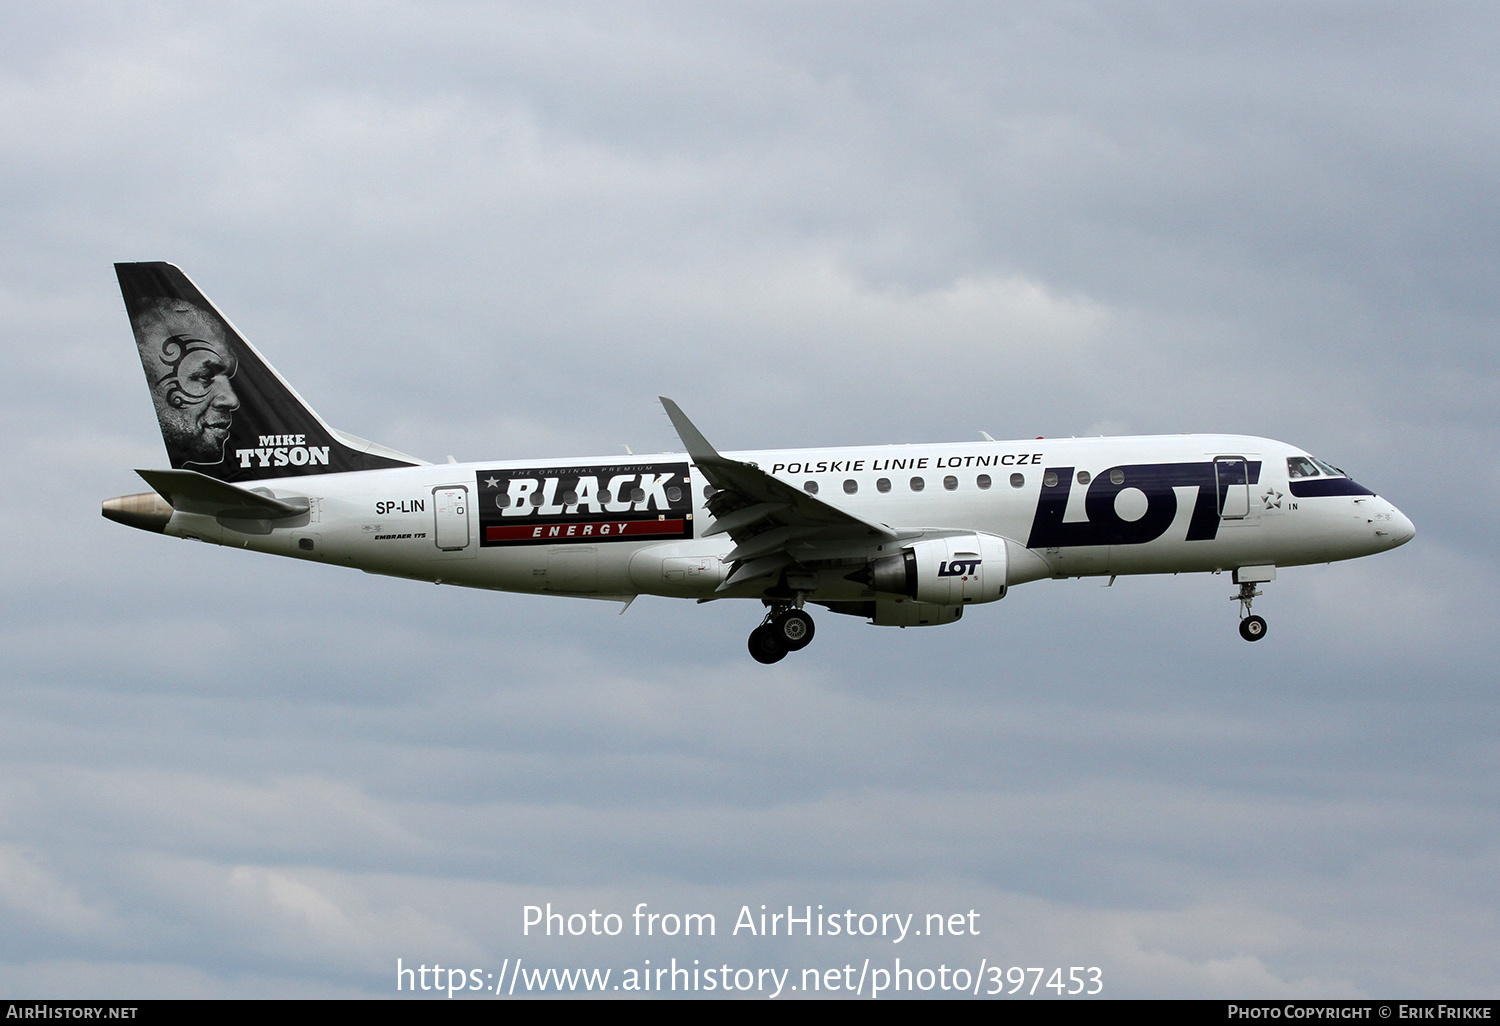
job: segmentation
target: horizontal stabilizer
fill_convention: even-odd
[[[192,470],[136,470],[138,474],[175,509],[184,512],[240,520],[277,520],[293,518],[308,513],[307,500],[284,501],[222,481]]]

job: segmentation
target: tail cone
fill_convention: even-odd
[[[153,491],[111,498],[103,501],[101,513],[107,519],[133,527],[157,533],[163,533],[174,511],[172,506]]]

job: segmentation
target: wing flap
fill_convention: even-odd
[[[777,503],[757,503],[736,510],[717,519],[713,523],[704,533],[705,538],[722,533],[730,533],[744,529],[788,507]]]
[[[795,562],[790,555],[782,552],[761,557],[740,563],[716,590],[722,592],[756,579],[779,575],[780,571]]]
[[[822,530],[816,527],[781,526],[773,528],[751,536],[739,544],[724,558],[730,562],[735,562],[754,559],[774,552],[787,551],[790,545]]]

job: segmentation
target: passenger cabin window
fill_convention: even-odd
[[[1013,488],[1020,488],[1024,487],[1025,481],[1024,475],[1018,472],[1010,474],[1010,483]]]
[[[1117,486],[1124,483],[1124,472],[1120,469],[1113,469],[1110,473],[1110,483]]]
[[[889,479],[882,477],[876,483],[877,491],[881,493],[888,493],[891,489],[891,483]]]
[[[1298,456],[1287,458],[1288,478],[1295,479],[1317,476],[1319,472],[1310,459]]]
[[[1087,485],[1091,479],[1091,475],[1086,471],[1079,471],[1077,474],[1077,480],[1080,485]]]
[[[911,490],[914,492],[921,492],[925,486],[925,480],[921,477],[912,477],[909,482]]]
[[[1058,483],[1058,478],[1055,472],[1049,471],[1044,476],[1044,486],[1049,487],[1056,487]]]
[[[846,479],[843,483],[843,489],[846,494],[852,495],[857,493],[858,489],[858,483],[852,479]]]
[[[811,495],[816,495],[818,492],[818,484],[814,481],[806,481],[803,486],[804,490]]]
[[[989,475],[981,474],[976,477],[976,486],[982,490],[987,490],[992,486],[992,481]]]
[[[956,476],[949,475],[944,477],[943,481],[943,485],[946,490],[952,491],[957,489],[958,485],[958,480]]]

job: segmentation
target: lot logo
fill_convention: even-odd
[[[477,471],[476,482],[479,501],[482,546],[599,542],[692,537],[692,492],[688,463],[629,464]]]
[[[1083,500],[1085,520],[1064,522],[1064,518],[1074,481],[1074,467],[1047,467],[1027,548],[1054,548],[1074,546],[1144,544],[1163,536],[1178,514],[1178,488],[1193,488],[1196,495],[1186,533],[1186,541],[1215,539],[1226,495],[1236,488],[1243,490],[1259,481],[1261,461],[1213,461],[1112,467],[1091,478],[1080,472],[1080,482],[1089,484]],[[1120,502],[1121,494],[1132,490],[1139,494]]]
[[[977,576],[979,566],[983,560],[976,558],[971,559],[957,559],[940,563],[937,573],[937,577],[962,577],[966,580],[968,575]]]

